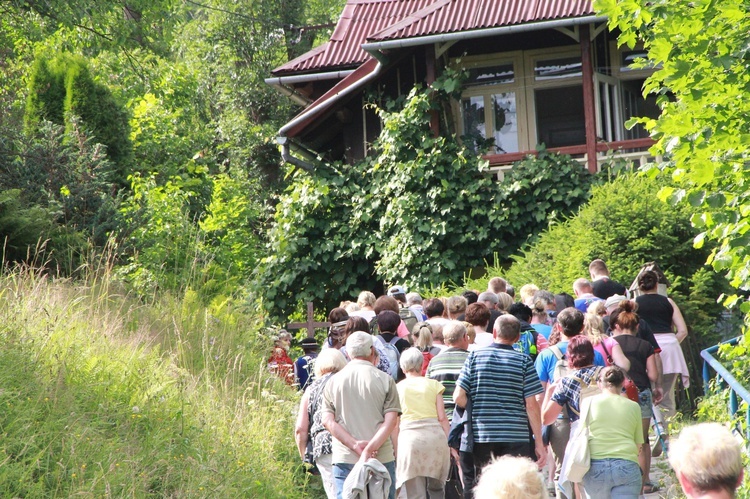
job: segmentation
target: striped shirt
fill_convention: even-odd
[[[469,354],[468,351],[452,347],[446,349],[431,360],[426,371],[426,377],[432,379],[439,381],[445,388],[443,395],[445,410],[448,420],[451,421],[455,405],[452,398],[456,383],[465,361]]]
[[[529,441],[528,417],[525,403],[527,399],[543,392],[542,387],[532,361],[529,356],[516,351],[509,345],[493,343],[493,345],[471,352],[462,369],[457,383],[467,394],[472,402],[472,427],[475,443],[517,443]]]

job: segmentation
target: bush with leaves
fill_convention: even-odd
[[[690,327],[710,341],[716,337],[712,333],[721,308],[715,301],[728,288],[725,279],[708,271],[705,264],[709,249],[694,249],[692,242],[697,232],[690,224],[692,212],[689,206],[672,207],[660,201],[656,195],[665,182],[634,174],[625,174],[603,185],[594,187],[591,198],[576,215],[551,227],[539,236],[537,242],[525,247],[505,274],[515,286],[531,283],[554,292],[572,292],[572,284],[578,278],[588,276],[588,264],[597,257],[606,261],[613,279],[629,286],[644,263],[655,260],[673,282],[669,292],[682,308]]]
[[[586,198],[592,177],[572,159],[541,152],[540,158],[526,159],[508,182],[499,184],[480,171],[484,160],[448,133],[435,137],[430,126],[431,113],[446,102],[459,85],[460,76],[448,71],[429,89],[414,89],[403,102],[390,102],[379,113],[384,127],[373,147],[373,155],[354,165],[320,165],[313,173],[295,172],[290,186],[280,198],[268,236],[267,252],[258,269],[253,287],[272,317],[283,321],[300,301],[321,301],[326,309],[345,299],[353,299],[361,289],[376,289],[375,282],[398,283],[413,289],[426,288],[450,281],[458,282],[466,271],[481,264],[495,252],[506,256],[545,226],[535,221],[571,211]]]
[[[106,155],[117,167],[114,180],[124,187],[131,157],[130,132],[127,113],[124,108],[117,103],[107,87],[95,81],[84,58],[67,54],[61,54],[50,60],[44,55],[38,56],[31,69],[25,118],[27,133],[31,135],[39,134],[45,121],[66,126],[70,132],[82,129],[97,142],[106,146]]]
[[[505,255],[517,251],[527,240],[547,228],[549,224],[571,214],[588,199],[591,187],[600,178],[588,172],[583,164],[566,155],[546,151],[545,147],[540,147],[536,156],[531,155],[516,163],[500,185],[496,202],[499,218],[497,226],[502,228],[502,237],[492,242],[492,249]]]

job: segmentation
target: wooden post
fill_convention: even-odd
[[[314,317],[313,303],[308,301],[307,306],[307,321],[300,323],[291,323],[287,325],[287,329],[297,330],[302,329],[307,329],[307,336],[314,338],[315,334],[315,328],[328,328],[331,324],[328,322],[315,322]]]
[[[579,31],[582,65],[582,79],[586,144],[587,164],[588,170],[592,173],[596,173],[598,169],[597,164],[596,139],[596,111],[594,85],[594,76],[591,50],[590,29],[590,25],[581,25]]]
[[[426,84],[430,85],[436,81],[436,57],[434,44],[430,44],[425,47]],[[434,137],[439,137],[439,114],[435,109],[430,112],[430,127]]]

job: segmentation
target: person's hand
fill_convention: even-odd
[[[547,451],[544,445],[541,441],[535,441],[535,451],[537,458],[537,465],[540,469],[546,464],[547,456]]]
[[[454,460],[458,463],[460,459],[459,453],[457,449],[451,447],[450,449],[450,453]]]
[[[652,396],[653,400],[652,401],[654,405],[657,405],[662,401],[663,397],[663,389],[660,387],[656,387],[652,389]]]
[[[362,456],[364,452],[364,451],[369,443],[369,441],[363,440],[358,440],[352,448],[352,449],[357,455]]]

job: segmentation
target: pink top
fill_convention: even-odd
[[[407,327],[403,321],[404,320],[402,320],[397,330],[397,336],[400,338],[406,338],[409,336],[409,332]]]
[[[607,367],[613,364],[608,360],[611,356],[613,348],[618,344],[616,340],[612,337],[605,337],[600,343],[594,346],[594,350],[599,352],[602,356]],[[608,356],[603,345],[606,344],[606,349],[609,353]]]

